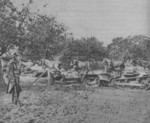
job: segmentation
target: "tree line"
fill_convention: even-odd
[[[28,59],[34,60],[38,60],[42,58],[49,59],[53,60],[57,58],[65,62],[72,59],[78,59],[84,61],[91,59],[98,61],[102,60],[104,57],[111,58],[115,60],[119,60],[131,58],[137,59],[150,60],[150,38],[146,36],[142,35],[138,35],[126,37],[125,38],[121,37],[114,38],[109,45],[105,47],[102,41],[100,41],[95,37],[83,37],[79,39],[75,39],[72,34],[68,32],[68,27],[62,23],[57,21],[56,17],[52,16],[43,15],[38,12],[32,12],[30,9],[30,5],[34,3],[30,0],[28,4],[22,7],[21,11],[16,7],[13,4],[10,0],[0,0],[0,51],[1,55],[6,52],[6,49],[11,45],[18,45],[19,49],[21,55]]]

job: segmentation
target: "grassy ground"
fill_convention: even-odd
[[[120,89],[102,87],[104,88],[86,88],[80,85],[69,86],[65,86],[55,85],[55,86],[45,89],[47,87],[24,87],[20,98],[23,105],[22,107],[16,106],[11,104],[11,100],[10,95],[6,94],[1,91],[0,102],[0,121],[4,123],[150,123],[150,92],[142,90]]]

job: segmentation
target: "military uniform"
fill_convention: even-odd
[[[20,82],[19,84],[20,80],[20,78],[19,77],[21,73],[20,69],[19,68],[19,62],[16,58],[16,56],[14,56],[9,62],[7,68],[8,79],[9,81],[7,91],[9,93],[13,92],[12,91],[14,86],[18,87],[17,88],[17,92],[20,93],[22,90],[20,86]]]
[[[78,61],[75,60],[71,66],[72,66],[71,72],[72,71],[77,71],[78,73],[79,68]]]
[[[52,73],[53,77],[57,80],[63,80],[64,76],[62,73],[63,71],[62,64],[60,63],[56,64],[54,66],[54,71]]]

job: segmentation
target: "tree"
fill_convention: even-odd
[[[0,42],[1,50],[1,54],[2,54],[7,51],[6,50],[9,45],[15,45],[19,46],[19,49],[22,55],[26,56],[26,57],[34,60],[42,58],[53,58],[57,55],[59,54],[64,45],[63,44],[66,39],[67,35],[67,33],[65,33],[67,29],[64,25],[58,22],[57,22],[55,17],[49,17],[45,15],[42,15],[38,13],[30,11],[30,4],[33,4],[33,1],[31,1],[19,11],[10,1],[11,0],[1,0],[0,3],[0,38],[1,38]]]
[[[66,47],[62,58],[63,60],[70,59],[77,59],[82,61],[86,61],[90,59],[100,60],[105,56],[107,56],[107,52],[103,45],[103,43],[99,41],[94,37],[90,37],[88,38],[84,38],[73,40],[69,42],[68,42]]]
[[[150,54],[149,56],[150,50],[150,38],[142,35],[137,35],[133,36],[129,36],[125,38],[122,37],[114,38],[112,42],[107,48],[109,52],[109,56],[114,59],[119,60],[126,59],[130,58],[137,59],[149,60]]]
[[[29,32],[26,37],[26,41],[28,42],[26,46],[27,51],[25,54],[31,57],[32,56],[34,56],[35,59],[44,58],[48,59],[52,59],[57,55],[60,53],[63,48],[67,36],[66,32],[67,28],[62,24],[58,23],[55,18],[56,17],[48,17],[44,15],[36,15],[39,17],[33,23],[29,24],[28,25],[27,29]]]
[[[10,0],[0,0],[0,40],[0,45],[1,55],[6,52],[7,47],[9,47],[9,45],[16,45],[21,47],[22,45],[23,47],[23,43],[21,39],[25,36],[25,23],[27,19],[29,11],[27,6],[25,7],[20,11],[19,12],[15,6],[14,8],[14,6]]]

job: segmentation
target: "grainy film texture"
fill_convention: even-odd
[[[150,16],[150,0],[0,0],[0,123],[150,123],[150,35]]]

